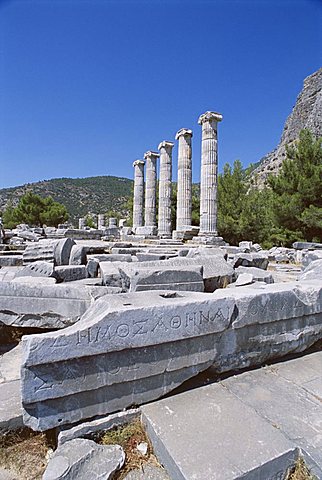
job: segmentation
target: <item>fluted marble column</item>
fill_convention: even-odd
[[[164,141],[159,144],[158,149],[160,152],[160,165],[159,188],[159,197],[158,220],[158,235],[163,238],[171,238],[171,206],[172,184],[172,149],[175,143]]]
[[[200,200],[200,228],[199,235],[204,236],[217,236],[217,173],[218,169],[217,158],[217,123],[222,120],[222,115],[216,112],[207,111],[199,117],[198,123],[202,126],[202,141],[201,164]]]
[[[144,168],[145,162],[142,160],[137,160],[133,162],[134,172],[134,184],[133,207],[133,229],[143,226],[143,218],[144,196]]]
[[[105,227],[105,215],[103,214],[98,214],[98,222],[97,227],[100,231],[100,229],[104,229]]]
[[[79,224],[78,228],[80,229],[84,229],[85,227],[85,219],[86,218],[82,217],[80,218],[79,219]]]
[[[157,158],[159,158],[159,154],[155,152],[149,151],[144,154],[146,162],[146,173],[145,196],[145,226],[156,226],[156,195],[157,173],[156,166]]]
[[[176,224],[176,230],[181,231],[186,227],[191,225],[192,199],[192,149],[191,144],[192,132],[191,130],[182,128],[177,133],[175,138],[178,140],[178,167],[177,190],[177,201]]]

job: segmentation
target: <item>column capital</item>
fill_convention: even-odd
[[[217,122],[218,122],[222,121],[223,117],[222,114],[221,114],[217,112],[208,111],[199,116],[198,123],[198,124],[202,124],[207,121],[211,121],[214,120]]]
[[[151,159],[155,158],[156,159],[160,157],[159,153],[151,151],[147,151],[144,155],[144,159],[146,159],[151,158]]]
[[[192,130],[183,128],[182,128],[176,133],[175,138],[177,140],[180,138],[178,137],[184,136],[188,136],[192,137],[193,135],[193,134]]]
[[[172,142],[166,141],[162,141],[158,146],[158,150],[162,149],[160,148],[164,148],[168,149],[166,148],[172,149],[174,145],[174,143]]]
[[[145,161],[143,160],[137,160],[135,161],[134,161],[132,165],[134,166],[132,167],[138,166],[145,165]]]

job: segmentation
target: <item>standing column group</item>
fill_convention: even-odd
[[[171,238],[171,207],[172,185],[172,151],[174,143],[167,141],[162,141],[158,147],[160,154],[149,151],[144,154],[145,162],[139,159],[133,163],[135,169],[134,176],[133,227],[135,231],[139,228],[141,234],[155,235],[156,229],[156,218],[157,160],[160,156],[158,225],[158,236],[164,238]],[[200,192],[200,217],[199,242],[217,242],[221,240],[217,235],[217,182],[218,170],[217,147],[217,125],[222,119],[222,115],[215,112],[208,111],[199,117],[198,122],[202,127],[201,169]],[[192,231],[197,227],[191,227],[192,215],[192,130],[182,128],[177,133],[175,137],[178,142],[178,164],[177,195],[176,232]],[[144,183],[144,164],[146,168],[144,226],[143,231],[139,227],[143,227]]]

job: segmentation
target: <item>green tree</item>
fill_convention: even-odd
[[[281,169],[277,176],[270,176],[269,183],[273,193],[273,207],[276,224],[280,231],[281,240],[287,245],[291,243],[295,240],[322,241],[322,138],[315,139],[311,132],[307,130],[300,131],[299,140],[293,145],[286,148],[286,159],[283,161]]]
[[[13,203],[9,202],[3,214],[3,223],[5,228],[11,229],[15,228],[15,227],[19,222],[16,218],[15,213],[15,209],[12,204]]]
[[[28,192],[21,197],[16,208],[9,205],[4,213],[4,222],[6,227],[12,228],[19,223],[25,223],[31,226],[40,226],[44,224],[57,227],[59,223],[65,222],[68,218],[68,213],[65,207],[52,199],[51,197],[43,198],[31,192]]]
[[[53,226],[57,227],[58,225],[67,221],[69,216],[67,210],[65,206],[53,200],[52,197],[48,197],[43,200],[44,210],[40,214],[40,219],[42,224],[46,224],[48,226]]]
[[[91,214],[87,214],[85,217],[85,225],[90,228],[96,228],[96,223],[92,215]]]
[[[218,230],[221,236],[227,241],[232,244],[236,244],[243,239],[243,234],[241,230],[240,219],[245,203],[248,187],[246,180],[246,175],[239,160],[235,160],[233,170],[229,164],[225,164],[223,174],[219,175],[218,180],[218,190],[217,194],[218,206]]]

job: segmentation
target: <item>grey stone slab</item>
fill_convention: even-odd
[[[268,266],[269,261],[268,258],[268,254],[264,253],[244,253],[242,254],[237,254],[234,256],[233,263],[234,268],[236,268],[240,266],[255,267],[260,268],[266,270]]]
[[[123,466],[125,459],[125,455],[121,446],[117,445],[97,445],[93,440],[79,439],[74,439],[58,447],[50,459],[43,476],[43,480],[108,480],[113,478],[115,472]]]
[[[77,245],[83,246],[87,254],[105,254],[109,247],[109,243],[104,241],[99,240],[95,240],[87,239],[89,240],[81,239],[76,239],[75,241]]]
[[[142,407],[142,418],[159,460],[164,465],[172,480],[200,480],[216,478],[216,480],[231,480],[239,478],[248,479],[262,478],[266,480],[277,478],[281,471],[285,473],[288,466],[292,465],[296,457],[293,444],[278,430],[261,418],[254,410],[243,403],[220,384],[213,384],[149,404]],[[258,466],[266,470],[267,476],[258,474]]]
[[[224,258],[219,255],[205,256],[201,255],[195,258],[178,257],[166,260],[146,262],[140,262],[135,266],[138,268],[167,266],[180,268],[181,267],[189,267],[199,265],[203,267],[203,276],[205,291],[208,292],[212,292],[216,289],[224,286],[227,284],[231,283],[234,275],[234,268],[226,262]]]
[[[236,286],[240,286],[249,285],[253,283],[254,282],[254,278],[252,274],[250,273],[240,273],[234,285]]]
[[[95,433],[100,432],[118,427],[132,421],[140,416],[140,409],[130,409],[125,411],[115,413],[110,415],[106,417],[96,419],[86,422],[81,423],[75,426],[68,426],[64,427],[59,431],[58,438],[58,446],[70,440],[77,438],[82,438]]]
[[[109,254],[105,253],[107,254],[98,254],[90,255],[89,254],[88,259],[94,259],[98,261],[99,263],[102,262],[117,262],[115,261],[122,262],[132,262],[132,258],[131,254],[127,253],[128,254]]]
[[[309,392],[304,386],[302,387],[280,376],[277,367],[273,366],[245,373],[225,380],[222,385],[236,396],[245,406],[250,406],[264,419],[276,428],[296,446],[303,448],[322,468],[322,405],[321,398]],[[300,370],[300,364],[296,367]]]
[[[22,255],[15,255],[17,256],[9,255],[1,255],[0,258],[0,267],[7,267],[18,266],[22,266],[23,262],[22,257]]]
[[[100,276],[103,280],[103,285],[109,286],[112,287],[118,287],[122,288],[122,278],[118,268],[116,264],[116,262],[100,262],[99,265],[99,274]],[[117,262],[117,263],[119,264],[117,265],[122,264]]]
[[[16,276],[23,268],[24,267],[2,267],[0,270],[0,282],[11,282]]]
[[[163,468],[147,463],[148,464],[143,464],[141,468],[133,470],[127,474],[124,478],[124,480],[171,480],[167,473]]]
[[[102,286],[102,278],[100,277],[94,278],[90,277],[88,278],[89,277],[82,279],[69,282],[69,285],[73,285],[78,286],[82,285],[95,286]],[[109,293],[111,292],[106,292]]]
[[[68,282],[83,279],[87,277],[87,273],[86,266],[84,265],[65,265],[61,266],[55,267],[55,278],[56,278],[58,282]]]
[[[146,247],[134,247],[130,246],[132,247],[115,247],[111,248],[111,254],[118,255],[128,255],[130,254],[131,256],[135,255],[139,252],[144,252],[146,249]]]
[[[9,325],[19,327],[56,328],[63,328],[78,321],[80,317],[93,302],[96,297],[105,293],[98,292],[92,287],[83,286],[80,288],[74,286],[62,285],[36,285],[22,284],[11,282],[0,282],[0,324]]]
[[[310,280],[314,281],[317,279],[322,279],[322,258],[313,261],[310,263],[308,265],[304,270],[298,277],[299,282],[300,281],[305,280]]]
[[[31,285],[55,285],[56,283],[56,278],[38,277],[30,276],[32,277],[24,276],[22,277],[15,277],[12,281],[12,282],[17,283],[19,283]]]
[[[72,246],[72,247],[69,260],[69,264],[72,265],[86,265],[87,261],[86,250],[86,248],[81,245],[77,244],[76,244]]]
[[[16,274],[16,278],[25,276],[30,277],[32,276],[37,277],[53,277],[54,275],[54,262],[35,261],[26,266],[25,266]]]
[[[269,284],[274,282],[273,276],[271,272],[261,269],[254,267],[247,267],[239,266],[239,267],[235,269],[235,274],[237,277],[242,273],[248,273],[253,275],[254,281],[261,281]]]
[[[18,344],[17,346],[5,353],[0,356],[0,384],[3,383],[12,381],[20,379],[21,356],[22,354],[21,344]]]
[[[202,274],[203,270],[203,266],[185,266],[178,268],[167,266],[137,268],[136,265],[129,265],[119,266],[119,272],[121,272],[123,289],[132,292],[146,290],[176,290],[181,291],[183,290],[203,292],[204,288],[203,278]]]
[[[86,263],[87,276],[91,278],[96,278],[98,275],[99,265],[99,261],[94,258],[89,258],[87,264]]]
[[[7,430],[13,430],[19,428],[23,426],[23,420],[21,400],[20,387],[20,380],[16,380],[3,383],[0,383],[0,429]]]
[[[213,364],[216,371],[221,372],[256,365],[291,352],[302,351],[322,337],[321,308],[322,284],[267,285],[262,282],[260,288],[243,287],[232,290],[218,290],[211,295],[191,292],[143,292],[104,296],[95,302],[78,323],[62,331],[23,337],[22,395],[25,412],[25,422],[34,429],[43,429],[117,411],[164,395],[189,378]]]
[[[321,260],[322,258],[322,252],[321,250],[318,250],[314,251],[304,251],[302,257],[302,264],[304,268],[306,267],[312,262],[316,260]]]
[[[294,249],[322,249],[322,243],[306,242],[294,242],[292,246],[293,246]]]

